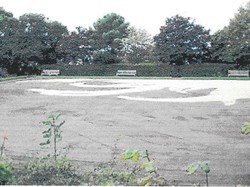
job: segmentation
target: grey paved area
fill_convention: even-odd
[[[83,90],[83,88],[70,87],[67,83],[48,83],[13,81],[0,82],[0,136],[8,136],[6,155],[14,159],[21,159],[25,157],[33,157],[45,153],[38,144],[43,141],[41,132],[45,129],[41,123],[50,113],[62,113],[60,120],[65,120],[66,124],[62,127],[63,135],[62,146],[70,146],[69,157],[76,161],[80,161],[88,167],[94,166],[101,162],[108,162],[118,158],[121,153],[128,148],[143,150],[148,149],[150,156],[154,159],[159,173],[169,180],[176,180],[178,184],[189,185],[199,182],[204,185],[204,174],[200,172],[190,176],[185,173],[186,166],[192,162],[201,161],[208,161],[211,168],[209,179],[211,185],[235,185],[239,184],[250,185],[250,136],[241,135],[240,131],[242,123],[248,120],[250,116],[250,99],[238,99],[234,105],[226,106],[221,102],[185,103],[171,103],[165,102],[161,103],[129,100],[122,99],[115,96],[79,97],[48,96],[29,91],[30,88]],[[162,95],[173,97],[189,97],[178,93],[165,89],[140,94],[149,96]],[[209,94],[213,89],[193,91],[189,94],[197,96]],[[102,84],[102,80],[96,80],[98,84]],[[137,94],[133,93],[128,95],[134,96]],[[89,84],[93,84],[93,80]]]

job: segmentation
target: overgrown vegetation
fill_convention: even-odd
[[[57,160],[56,162],[48,158],[44,158],[46,159],[38,159],[32,162],[17,165],[15,169],[15,175],[17,179],[16,183],[19,185],[66,185],[64,186],[73,185],[81,185],[82,179],[83,177],[79,174],[77,173],[76,168],[75,168],[70,160],[66,158],[62,158],[58,159]]]
[[[11,164],[5,156],[4,154],[5,150],[5,143],[8,138],[5,135],[3,138],[2,144],[0,148],[0,185],[5,185],[12,184],[14,181],[15,180],[14,175],[13,168]]]
[[[17,184],[22,185],[81,185],[82,179],[82,175],[78,174],[75,168],[70,160],[67,156],[67,152],[63,153],[62,150],[60,153],[56,143],[62,140],[62,135],[61,126],[66,122],[64,121],[57,123],[57,121],[62,114],[52,114],[48,116],[48,120],[42,121],[42,124],[49,128],[42,132],[45,142],[39,144],[44,148],[53,148],[48,150],[48,154],[44,157],[35,159],[35,161],[30,162],[23,164],[19,164],[16,169],[15,173],[17,180]]]

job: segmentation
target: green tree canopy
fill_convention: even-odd
[[[123,42],[124,60],[129,62],[136,63],[142,62],[146,60],[150,60],[152,57],[152,53],[154,42],[153,43],[153,38],[146,30],[142,29],[138,29],[134,27],[129,27],[129,32],[128,37],[123,39]]]
[[[3,7],[0,7],[0,21],[5,20],[3,19],[13,18],[13,14],[11,12],[7,12]]]
[[[0,52],[0,62],[1,66],[7,69],[9,73],[14,73],[18,74],[31,73],[32,69],[36,68],[37,63],[56,63],[56,60],[59,56],[56,50],[57,43],[67,32],[67,28],[59,23],[50,21],[49,19],[44,16],[40,14],[24,14],[18,20],[14,18],[9,19],[5,19],[0,22],[0,33],[1,31],[0,40],[1,49]]]
[[[63,55],[63,57],[64,61],[69,62],[75,62],[80,59],[84,62],[86,62],[90,63],[92,58],[92,52],[93,50],[91,44],[92,40],[91,38],[93,31],[92,29],[88,29],[81,27],[76,27],[77,31],[72,32],[68,35],[65,35],[63,39],[64,40],[60,40],[60,44],[58,45],[58,49]]]
[[[105,63],[112,63],[120,61],[120,57],[118,56],[122,49],[123,49],[123,45],[122,39],[127,37],[128,35],[128,29],[129,23],[125,22],[125,19],[121,16],[117,14],[113,13],[110,13],[99,19],[93,24],[94,28],[94,31],[92,37],[93,41],[92,46],[93,46],[95,50],[94,57],[94,61],[98,62],[103,60],[103,58]]]
[[[60,23],[56,21],[51,21],[43,15],[39,14],[25,14],[19,18],[22,26],[21,31],[24,38],[21,40],[25,42],[25,50],[24,52],[29,60],[33,60],[43,64],[46,63],[56,63],[56,61],[60,56],[56,49],[59,41],[64,37],[64,35],[68,34],[67,28]]]
[[[155,43],[155,48],[156,54],[159,60],[163,62],[167,62],[171,64],[177,64],[179,65],[187,63],[201,62],[207,53],[208,48],[210,40],[209,30],[207,30],[202,26],[194,23],[189,17],[187,18],[177,15],[167,19],[165,25],[160,28],[160,34],[154,37]]]
[[[243,65],[250,64],[250,2],[248,2],[245,7],[240,7],[238,11],[238,12],[232,20],[231,18],[229,25],[220,31],[219,31],[213,35],[212,40],[212,45],[211,50],[213,59],[216,61],[232,63],[236,63],[235,62],[239,65]]]
[[[95,35],[98,39],[97,46],[97,48],[101,49],[105,49],[110,48],[113,50],[118,50],[121,45],[122,39],[127,37],[128,35],[128,29],[129,23],[126,23],[124,18],[121,16],[115,13],[110,13],[99,19],[93,24],[95,31]]]

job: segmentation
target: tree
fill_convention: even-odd
[[[19,51],[18,47],[18,43],[22,41],[18,39],[18,31],[20,24],[18,20],[14,18],[12,13],[6,11],[2,8],[0,8],[0,67],[7,69],[8,73],[16,73],[18,74],[22,72],[27,68],[27,64],[22,60],[22,56]]]
[[[91,29],[88,30],[88,29],[81,27],[77,27],[77,32],[72,32],[68,35],[65,35],[63,39],[64,40],[61,40],[59,46],[58,44],[58,49],[63,55],[63,57],[64,61],[69,62],[75,62],[79,60],[80,59],[81,61],[91,63],[92,59],[92,55],[93,49],[91,45],[91,38],[93,30]]]
[[[240,66],[250,64],[250,8],[250,2],[248,2],[245,7],[240,7],[238,11],[238,12],[232,20],[231,18],[229,25],[216,33],[213,35],[211,45],[211,51],[213,59],[216,61],[231,63],[235,63]]]
[[[180,65],[187,63],[202,62],[207,53],[210,40],[209,30],[204,29],[204,27],[194,23],[189,17],[187,18],[177,15],[167,19],[165,25],[160,28],[160,34],[154,37],[156,54],[159,60],[163,62],[167,62],[171,64],[175,64]]]
[[[56,63],[57,59],[61,57],[57,50],[57,46],[60,40],[68,33],[67,28],[60,23],[56,21],[51,21],[42,14],[25,14],[19,18],[20,24],[21,22],[22,27],[20,31],[23,34],[22,37],[23,44],[25,45],[23,53],[29,59],[27,60],[35,61],[41,64],[47,64]]]
[[[62,39],[63,35],[67,33],[67,28],[59,23],[50,21],[49,19],[44,16],[40,14],[25,14],[18,19],[12,17],[0,16],[5,18],[0,21],[0,43],[1,47],[0,54],[0,62],[1,66],[7,69],[9,73],[14,74],[27,74],[34,73],[34,71],[37,71],[37,64],[52,63],[56,63],[56,61],[61,55],[56,51],[57,47],[58,41]],[[7,13],[1,15],[11,15],[13,14]]]
[[[7,18],[8,19],[9,18],[13,18],[13,14],[11,12],[7,12],[3,7],[0,7],[0,21],[2,21]]]
[[[130,62],[137,63],[152,59],[153,42],[153,38],[152,37],[147,31],[142,29],[138,29],[134,27],[130,27],[128,37],[123,39],[123,42],[124,60]]]
[[[128,29],[129,23],[125,22],[125,19],[121,16],[117,14],[113,13],[105,15],[103,18],[98,19],[93,25],[94,27],[94,31],[92,36],[93,38],[92,42],[93,41],[92,45],[96,51],[96,56],[99,60],[100,55],[104,55],[106,57],[111,58],[110,61],[107,59],[106,63],[111,63],[117,60],[119,52],[121,51],[123,47],[122,43],[122,39],[127,37],[128,35]]]

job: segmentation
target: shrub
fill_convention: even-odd
[[[2,161],[0,161],[0,185],[12,184],[12,183],[14,179],[13,170],[11,166],[8,162]]]
[[[81,183],[81,178],[82,177],[77,174],[76,170],[68,159],[64,158],[62,159],[58,159],[55,163],[53,160],[49,159],[40,159],[30,163],[24,165],[20,165],[16,170],[16,174],[17,182],[18,185],[72,185],[80,185]]]
[[[97,186],[115,186],[119,185],[126,186],[132,186],[137,185],[136,177],[131,175],[129,172],[123,171],[116,171],[112,168],[106,167],[98,167],[92,172],[85,173],[85,181],[87,185],[92,186],[92,185]]]

